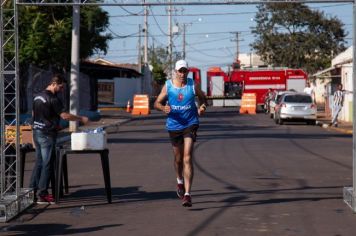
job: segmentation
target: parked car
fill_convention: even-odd
[[[302,121],[308,123],[306,124],[314,125],[316,124],[317,112],[317,108],[316,104],[314,104],[311,96],[305,93],[286,93],[281,96],[277,102],[276,106],[274,108],[274,121],[278,124],[282,124],[286,121]]]
[[[292,91],[274,91],[274,93],[271,100],[269,102],[269,112],[270,118],[274,118],[275,111],[275,107],[277,102],[282,95],[286,93],[296,93]]]

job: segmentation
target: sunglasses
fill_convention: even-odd
[[[188,71],[188,69],[184,68],[182,68],[178,70],[180,73],[187,73]]]

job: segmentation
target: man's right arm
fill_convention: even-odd
[[[167,95],[167,90],[166,85],[164,85],[154,104],[155,109],[163,111],[168,114],[170,111],[170,107],[167,105],[163,105],[163,101],[166,99]]]
[[[89,120],[88,117],[75,115],[72,114],[67,112],[62,112],[61,114],[60,112],[60,117],[65,120],[72,121],[78,121],[84,124],[88,123]]]

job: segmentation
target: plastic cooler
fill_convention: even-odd
[[[71,149],[74,150],[102,150],[107,148],[107,136],[106,132],[94,133],[79,132],[77,133],[72,133],[71,136]]]

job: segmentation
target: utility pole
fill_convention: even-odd
[[[353,170],[352,168],[353,175],[352,180],[353,186],[351,187],[344,187],[343,195],[344,197],[344,202],[348,204],[351,208],[354,214],[355,212],[356,214],[356,139],[354,135],[353,138],[352,154]],[[353,78],[352,83],[354,91],[353,92],[353,100],[355,104],[356,99],[356,95],[355,91],[356,85],[356,49],[355,51],[356,45],[356,0],[354,0],[353,7],[353,53],[352,57],[353,59],[352,64],[352,68]],[[355,121],[356,119],[356,109],[353,109],[352,113],[353,121]],[[356,132],[356,126],[354,123],[353,128],[353,134],[355,134]]]
[[[186,48],[185,50],[186,46],[186,27],[187,25],[183,23],[183,48],[182,59],[185,60],[186,54]]]
[[[147,86],[146,88],[147,79],[148,57],[148,18],[148,6],[145,5],[144,8],[144,46],[144,73],[142,81],[142,91],[143,93],[147,92]]]
[[[250,68],[252,68],[252,50],[250,50]]]
[[[138,62],[138,72],[141,72],[142,63],[141,60],[142,55],[141,52],[142,48],[141,47],[141,38],[142,28],[141,24],[139,24],[138,39],[138,59],[137,64]]]
[[[141,56],[142,58],[141,49],[142,51],[141,44],[141,38],[142,28],[141,24],[139,24],[138,41],[138,63],[137,61],[138,65],[138,72],[141,73],[142,69]],[[139,92],[143,93],[143,83],[144,77],[142,77],[141,82],[141,91]]]
[[[79,57],[79,53],[80,31],[80,5],[74,5],[72,15],[73,13],[72,25],[73,23],[72,30],[72,37],[71,62],[70,85],[70,113],[75,114],[73,115],[78,115],[79,111],[79,76],[80,72]],[[78,129],[78,121],[70,121],[69,126],[69,131],[76,132]],[[76,0],[77,4],[80,0]]]
[[[168,65],[169,70],[168,75],[168,79],[171,79],[172,77],[172,9],[171,0],[169,0],[168,13]]]
[[[242,41],[240,40],[239,40],[239,36],[240,32],[235,32],[235,39],[230,40],[233,41],[237,42],[236,43],[236,59],[234,60],[238,61],[239,59],[239,41]]]
[[[182,57],[185,61],[186,55],[186,34],[187,26],[192,26],[194,22],[201,22],[202,20],[202,18],[198,18],[198,19],[189,23],[185,23],[181,24],[183,25],[183,42]]]
[[[148,18],[148,8],[146,4],[144,7],[144,63],[146,67],[148,63]]]

